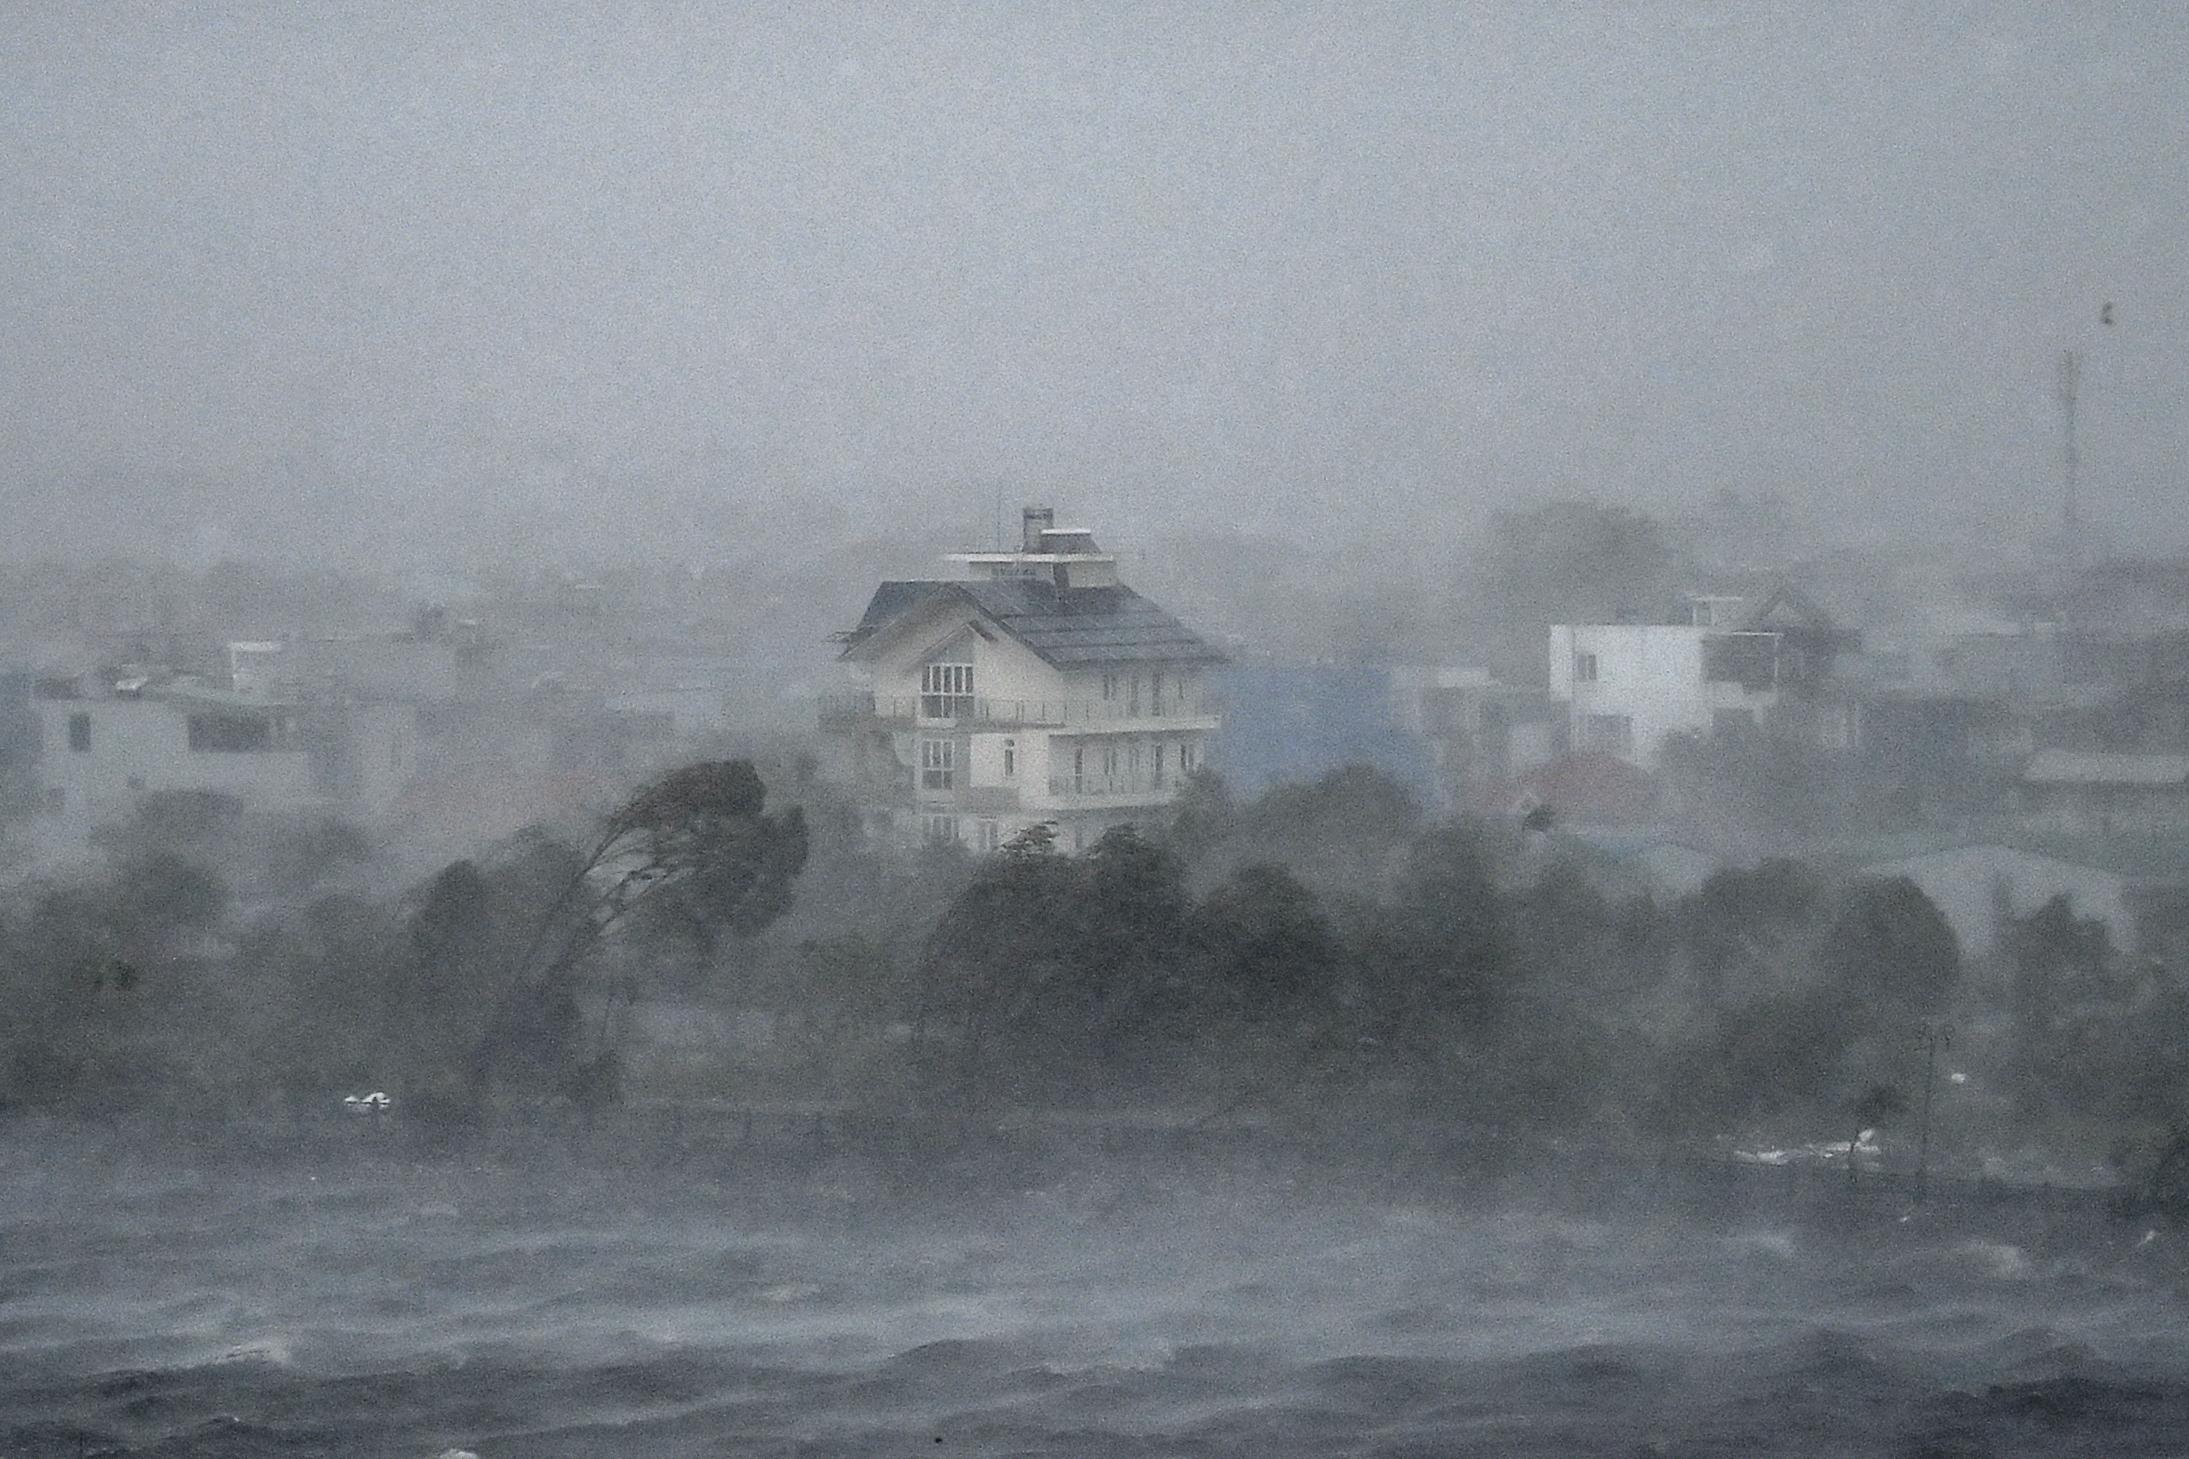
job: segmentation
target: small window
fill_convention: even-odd
[[[1631,753],[1633,747],[1632,720],[1629,715],[1590,715],[1585,717],[1583,728],[1583,749],[1623,755]]]
[[[68,721],[68,737],[70,751],[80,753],[89,752],[91,748],[92,725],[90,713],[79,712],[70,714]]]
[[[926,842],[931,845],[954,844],[959,840],[958,820],[955,816],[941,815],[930,815],[923,818],[923,835]]]
[[[1197,768],[1199,761],[1199,747],[1196,743],[1189,741],[1180,743],[1178,750],[1178,768],[1181,776],[1189,775]]]
[[[1159,741],[1154,744],[1152,751],[1152,780],[1155,787],[1160,788],[1165,784],[1166,774],[1166,746]]]
[[[1117,696],[1119,676],[1113,673],[1105,673],[1102,679],[1102,699],[1107,700],[1114,700]]]
[[[993,819],[982,818],[976,822],[976,845],[981,852],[993,852],[999,849],[1001,843],[999,823]]]
[[[1163,706],[1165,679],[1163,671],[1157,670],[1150,673],[1150,694],[1152,706],[1159,712]]]
[[[1005,779],[1015,778],[1017,773],[1017,753],[1014,739],[1006,738],[1002,745],[1002,774]]]
[[[1598,680],[1598,659],[1595,653],[1576,653],[1573,658],[1573,677],[1576,682],[1592,683]]]
[[[1120,764],[1118,747],[1114,745],[1106,745],[1103,750],[1103,775],[1114,777],[1119,773]]]

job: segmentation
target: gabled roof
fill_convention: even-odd
[[[881,583],[857,626],[845,636],[844,658],[858,658],[869,641],[917,610],[940,602],[958,601],[1058,669],[1124,662],[1224,663],[1227,657],[1148,599],[1122,585],[1061,589],[1039,578],[969,582],[893,581]]]

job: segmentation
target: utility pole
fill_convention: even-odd
[[[1916,1201],[1920,1205],[1927,1199],[1928,1157],[1935,1078],[1936,1055],[1941,1048],[1950,1048],[1951,1028],[1943,1024],[1927,1020],[1919,1026],[1917,1038],[1927,1052],[1920,1125]]]

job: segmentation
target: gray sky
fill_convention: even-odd
[[[16,4],[0,20],[0,483],[14,556],[165,545],[185,557],[274,550],[378,560],[596,542],[683,553],[798,521],[805,498],[838,501],[854,531],[946,517],[984,528],[990,490],[1051,497],[1123,540],[1235,520],[1254,528],[1343,535],[1367,512],[1418,513],[1442,532],[1501,502],[1561,489],[1663,508],[1729,485],[1786,491],[1822,525],[1875,533],[1956,517],[2021,531],[2057,512],[2056,352],[2083,347],[2089,515],[2140,545],[2188,542],[2189,6],[2028,3],[1329,6],[557,6]]]

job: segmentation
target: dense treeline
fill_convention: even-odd
[[[1427,1121],[1544,1137],[1632,1143],[1670,1138],[1845,1143],[1854,1125],[1913,1118],[1936,1046],[1941,1140],[1953,1150],[2096,1152],[2132,1162],[2185,1112],[2189,999],[2165,970],[2125,955],[2065,901],[2002,920],[1996,950],[1969,960],[1939,912],[1911,882],[1838,877],[1785,859],[1721,872],[1684,899],[1657,898],[1619,862],[1553,830],[1428,818],[1382,775],[1355,768],[1239,803],[1204,773],[1159,824],[1115,829],[1075,855],[1038,826],[987,858],[944,847],[901,856],[866,847],[847,808],[787,766],[770,774],[803,804],[771,813],[759,770],[721,760],[662,775],[594,824],[534,831],[399,887],[353,830],[307,823],[242,832],[220,807],[160,802],[110,843],[99,875],[16,887],[0,920],[0,977],[13,1015],[0,1035],[0,1096],[16,1106],[119,1107],[185,1100],[224,1110],[384,1087],[415,1108],[461,1110],[513,1099],[592,1103],[648,1094],[878,1101],[957,1117],[1045,1102],[1243,1114],[1325,1134]]]

